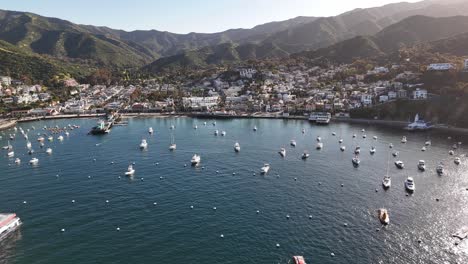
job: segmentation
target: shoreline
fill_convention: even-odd
[[[276,114],[266,114],[268,113],[254,114],[228,115],[202,114],[198,113],[122,113],[121,117],[126,119],[133,118],[169,118],[174,117],[178,118],[185,117],[207,119],[272,119],[295,120],[303,120],[308,121],[308,116],[280,116]],[[104,116],[106,114],[71,114],[67,115],[45,116],[11,120],[6,120],[0,121],[0,131],[8,129],[15,126],[18,123],[22,123],[46,120],[66,119],[85,118],[96,118]],[[385,120],[364,119],[354,118],[333,117],[331,122],[361,124],[387,126],[402,129],[409,123],[405,121]],[[432,130],[436,131],[462,133],[468,134],[468,128],[435,126]]]

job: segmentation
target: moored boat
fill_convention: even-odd
[[[390,218],[389,220],[389,215],[387,209],[382,208],[378,210],[379,215],[379,219],[382,224],[387,225],[389,224]]]
[[[20,219],[17,215],[13,213],[9,214],[2,214],[4,213],[0,214],[0,241],[8,235],[16,230],[20,227],[22,223]]]

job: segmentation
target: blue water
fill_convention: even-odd
[[[216,128],[211,124],[213,120],[175,118],[171,119],[130,119],[128,126],[114,128],[108,136],[88,136],[87,131],[96,123],[94,119],[45,121],[21,124],[24,129],[37,127],[28,133],[40,165],[29,166],[25,140],[19,135],[12,143],[17,157],[22,159],[21,166],[6,157],[6,151],[2,150],[0,160],[0,212],[16,212],[24,223],[21,229],[0,244],[0,263],[281,263],[288,263],[293,255],[303,255],[308,263],[468,263],[468,242],[450,237],[468,223],[468,160],[462,156],[462,165],[456,166],[448,152],[454,142],[468,140],[462,136],[431,133],[409,134],[403,131],[362,125],[338,124],[315,126],[304,121],[255,119],[217,120]],[[80,125],[62,142],[44,142],[54,150],[50,156],[36,143],[37,133],[44,133],[43,126],[64,126],[70,123]],[[396,169],[390,156],[389,173],[392,177],[392,187],[387,191],[382,190],[381,181],[386,172],[391,141],[407,167],[403,170]],[[381,226],[376,216],[376,210],[382,207],[389,209],[391,223],[386,227]],[[409,175],[415,178],[417,192],[407,197],[403,182]],[[362,147],[360,168],[352,168],[352,151],[357,144]],[[132,180],[124,176],[127,166],[134,161],[136,173]],[[446,165],[446,175],[438,177],[434,168],[442,160]],[[199,167],[190,167],[190,158],[198,152],[202,160]],[[426,160],[428,170],[419,173],[416,166],[419,159]],[[259,172],[264,163],[271,163],[271,171],[263,177]],[[138,147],[142,138],[148,139],[149,148],[142,152]],[[177,151],[169,152],[171,132],[175,137]],[[317,135],[322,137],[324,150],[315,150]],[[420,150],[427,139],[433,140],[426,153]],[[227,131],[226,137],[214,136],[214,129]],[[310,158],[304,162],[300,157],[304,150],[310,151]],[[339,137],[344,138],[345,152],[339,151]],[[281,158],[278,152],[281,147],[286,147],[287,157]],[[233,146],[237,140],[241,146],[241,153],[235,153]],[[2,146],[7,144],[8,130],[3,132]],[[456,155],[466,154],[466,148],[462,144]],[[373,144],[378,152],[372,156],[368,151]],[[403,134],[408,137],[408,144],[399,143]],[[151,125],[156,133],[152,137],[146,132]],[[296,149],[288,145],[291,138],[297,141]],[[361,137],[361,128],[366,128],[367,140]],[[354,141],[351,134],[359,135]],[[168,129],[175,124],[175,130]]]

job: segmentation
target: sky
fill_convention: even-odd
[[[61,18],[75,23],[99,26],[107,26],[115,29],[132,30],[148,30],[152,29],[177,33],[199,32],[204,33],[218,32],[233,28],[251,28],[257,25],[273,21],[279,21],[301,16],[333,16],[357,8],[373,7],[404,0],[232,0],[104,0],[0,0],[0,9],[30,12],[45,16]],[[407,2],[416,2],[419,0],[405,0]]]

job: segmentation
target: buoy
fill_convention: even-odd
[[[256,176],[256,173],[254,171],[253,176]]]
[[[224,235],[222,234],[219,236],[222,238],[224,238]]]
[[[155,202],[152,204],[156,206],[157,204],[157,202]]]
[[[192,205],[189,207],[192,209],[195,207]]]
[[[286,218],[289,219],[291,217],[288,215],[286,215]]]
[[[203,170],[206,168],[203,166],[202,169]]]
[[[75,203],[75,200],[70,201],[73,203]]]
[[[120,227],[117,227],[116,230],[119,231],[120,231]]]
[[[277,243],[276,246],[278,249],[280,246],[280,244]]]
[[[63,228],[62,227],[61,232],[65,232],[65,229]]]

